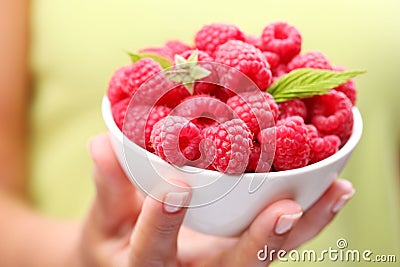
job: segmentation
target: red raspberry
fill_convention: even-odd
[[[112,82],[110,84],[111,88],[109,90],[114,95],[116,95],[117,88],[122,91],[124,95],[132,96],[138,89],[141,85],[156,74],[162,71],[161,66],[151,58],[144,58],[133,64],[125,67],[117,71],[116,75],[112,78]]]
[[[300,53],[302,40],[301,34],[299,32],[296,28],[284,22],[277,22],[271,24],[264,28],[261,38],[263,51],[273,52],[279,55],[282,63],[287,63],[297,55]]]
[[[303,167],[307,165],[309,161],[310,151],[310,147],[306,128],[302,118],[298,116],[294,116],[278,121],[276,128],[276,146],[275,157],[273,163],[275,170],[280,171],[293,169]],[[263,133],[261,131],[261,136]]]
[[[178,40],[172,40],[165,43],[165,47],[169,48],[172,52],[173,55],[177,54],[181,54],[185,52],[186,51],[191,50],[191,47],[188,45]]]
[[[222,123],[232,118],[233,116],[226,104],[219,100],[214,97],[207,95],[195,95],[185,98],[173,111],[173,115],[181,116],[186,118],[189,120],[200,118],[207,118]]]
[[[175,85],[173,88],[168,91],[164,91],[161,98],[157,101],[157,105],[163,105],[167,106],[171,108],[175,108],[181,101],[189,96],[190,96],[190,92],[182,85]]]
[[[215,97],[222,101],[222,102],[226,103],[228,99],[236,95],[233,91],[223,87],[219,86],[218,86],[210,92],[210,95]]]
[[[119,69],[115,72],[110,80],[109,85],[107,92],[107,96],[111,104],[112,105],[113,105],[130,96],[122,89],[126,87],[128,83],[131,66],[124,66]]]
[[[256,137],[260,129],[264,129],[273,126],[275,121],[277,117],[277,106],[276,108],[276,112],[274,115],[274,110],[270,106],[269,101],[273,100],[272,96],[265,92],[248,92],[238,95],[234,96],[228,99],[227,104],[243,122],[245,122],[247,126],[253,134]],[[273,104],[277,105],[273,102]]]
[[[333,88],[337,91],[343,92],[350,100],[351,101],[353,106],[355,105],[357,92],[355,84],[353,79],[350,79],[349,81],[335,88]],[[334,70],[339,71],[344,71],[345,69],[341,67],[334,67]]]
[[[199,50],[188,50],[181,53],[181,56],[185,58],[186,59],[188,59],[193,52],[197,51],[198,55],[198,61],[203,62],[213,62],[213,57],[210,56],[207,52]]]
[[[212,165],[216,170],[229,174],[240,174],[244,172],[248,163],[252,141],[251,133],[245,123],[239,119],[233,119],[222,124],[216,127],[211,127],[204,130],[203,135],[208,145],[205,149],[204,153],[210,153],[210,151],[214,151],[215,153]],[[210,159],[210,156],[206,157]]]
[[[164,72],[162,72],[156,75],[155,75],[146,81],[135,94],[133,98],[134,105],[164,105],[173,108],[181,102],[182,100],[190,95],[189,91],[182,85],[180,85],[169,80],[166,76]]]
[[[303,118],[305,121],[307,118],[307,108],[303,101],[299,99],[294,99],[278,104],[279,108],[279,119],[282,119],[293,116],[299,116]]]
[[[288,73],[289,72],[288,68],[286,64],[280,64],[280,65],[273,69],[271,69],[273,76],[275,79],[280,77]]]
[[[288,65],[289,72],[295,69],[303,68],[322,69],[327,69],[331,71],[332,67],[329,61],[326,56],[319,52],[316,51],[310,52],[296,56]]]
[[[216,84],[218,81],[218,76],[213,64],[214,60],[210,55],[203,51],[197,50],[198,56],[198,65],[210,71],[211,73],[210,75],[200,80],[200,82],[195,82],[194,89],[194,94],[210,94],[210,92],[214,90],[218,85]],[[181,54],[182,58],[188,59],[192,53],[196,51],[194,50],[188,50]]]
[[[192,124],[193,123],[199,128],[201,132],[205,129],[211,127],[219,126],[218,125],[219,123],[212,119],[203,117],[202,117],[191,120]]]
[[[223,44],[230,40],[238,40],[245,41],[245,36],[242,31],[233,25],[222,24],[218,23],[214,23],[212,24],[203,26],[197,33],[195,37],[195,44],[197,49],[202,50],[206,52],[210,55],[213,56],[218,47]]]
[[[311,121],[321,134],[326,135],[337,135],[341,140],[342,144],[345,144],[352,132],[353,122],[352,105],[350,100],[341,92],[332,90],[327,94],[323,95],[314,97],[313,100],[311,112]]]
[[[310,150],[311,148],[310,157],[310,164],[320,161],[336,153],[339,149],[341,142],[339,137],[335,135],[329,135],[327,136],[314,138],[310,139]]]
[[[249,161],[246,170],[246,172],[267,172],[270,170],[273,157],[273,153],[270,153],[269,155],[264,152],[264,154],[260,154],[262,153],[261,145],[257,142],[253,142],[253,147],[251,148],[251,152],[249,157]],[[261,160],[260,156],[262,156]]]
[[[152,108],[151,106],[137,105],[133,106],[131,105],[128,110],[126,114],[126,118],[124,123],[123,130],[124,134],[132,141],[151,152],[154,151],[153,150],[150,144],[150,137],[154,124],[158,122],[161,119],[165,117],[170,113],[171,109],[167,107],[163,106],[155,106]]]
[[[349,81],[335,88],[334,89],[343,93],[348,97],[354,107],[356,100],[356,96],[357,92],[354,80],[352,79],[349,80]]]
[[[128,106],[130,102],[130,98],[126,98],[112,105],[112,112],[114,120],[119,129],[122,130],[122,128],[126,112]]]
[[[258,86],[260,90],[265,90],[271,84],[272,76],[269,65],[265,57],[260,50],[249,44],[236,40],[231,40],[222,45],[217,49],[215,59],[216,63],[224,64],[234,68],[244,74],[254,82]],[[237,71],[234,72],[226,68],[221,68],[222,73],[219,74],[222,84],[226,85],[226,87],[233,89],[238,88],[243,81],[242,75],[238,75]]]
[[[275,123],[278,119],[279,113],[279,109],[278,105],[275,101],[275,100],[271,94],[267,93],[266,93],[262,95],[266,98],[269,105],[269,107],[273,115],[273,116]]]
[[[272,52],[264,51],[263,53],[268,62],[270,66],[271,70],[276,69],[280,64],[280,58],[278,54]]]
[[[150,141],[157,155],[168,162],[177,166],[182,166],[186,164],[190,161],[194,161],[200,157],[199,145],[202,138],[199,130],[195,125],[185,118],[177,116],[168,116],[158,121],[153,127],[150,138]]]
[[[245,42],[252,45],[261,50],[262,49],[261,44],[261,38],[259,36],[251,35],[246,35],[245,38]]]
[[[306,126],[308,138],[310,140],[316,138],[320,137],[319,136],[318,130],[317,129],[314,125],[310,124],[307,124]]]
[[[162,57],[167,59],[172,62],[174,61],[174,53],[169,47],[165,46],[161,47],[150,47],[144,48],[140,50],[139,51],[140,54],[147,54],[147,53],[151,54],[155,54]]]

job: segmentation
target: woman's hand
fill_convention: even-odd
[[[90,153],[95,163],[94,176],[97,189],[97,196],[83,229],[81,242],[77,250],[80,266],[114,266],[122,267],[133,266],[138,267],[167,266],[265,266],[269,264],[269,260],[261,262],[256,255],[267,244],[270,251],[283,249],[287,251],[297,247],[316,236],[333,218],[340,209],[351,197],[354,191],[350,182],[343,180],[336,180],[320,199],[307,212],[303,212],[299,204],[291,200],[282,200],[274,203],[264,209],[241,236],[236,238],[224,238],[200,234],[181,226],[186,209],[169,206],[159,202],[149,197],[144,198],[130,183],[118,163],[112,150],[108,135],[103,134],[94,138],[90,144]],[[165,195],[169,202],[184,205],[188,204],[190,200],[190,192],[170,192]]]

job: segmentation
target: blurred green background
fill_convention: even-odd
[[[259,35],[268,23],[276,21],[285,21],[297,27],[303,35],[303,51],[320,50],[336,65],[342,65],[349,69],[366,69],[368,73],[356,79],[358,90],[357,104],[363,116],[365,125],[363,137],[342,176],[352,181],[357,191],[354,198],[327,229],[305,247],[317,249],[335,248],[337,239],[346,237],[350,249],[369,249],[378,254],[394,254],[400,251],[399,147],[400,83],[400,0],[374,1],[370,0],[302,1],[290,0],[262,1],[215,1],[210,0],[194,1],[182,1],[84,0],[38,0],[32,2],[32,69],[35,79],[35,92],[32,110],[32,195],[38,207],[48,214],[59,217],[78,217],[85,212],[93,195],[93,187],[91,179],[91,162],[86,151],[86,144],[90,136],[105,130],[100,113],[100,103],[110,77],[116,68],[129,63],[125,50],[134,51],[144,47],[161,45],[169,39],[179,39],[191,44],[195,33],[202,25],[213,22],[234,23],[246,33]],[[339,264],[326,262],[326,265]]]

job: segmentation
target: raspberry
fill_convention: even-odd
[[[277,78],[282,76],[288,73],[289,72],[288,68],[286,64],[281,64],[276,67],[277,68],[271,69],[274,79],[275,78]]]
[[[152,109],[151,106],[137,105],[133,106],[131,105],[127,111],[123,129],[124,134],[132,141],[151,152],[154,151],[150,145],[150,137],[154,124],[158,122],[161,119],[165,117],[170,113],[171,109],[167,107],[163,106],[154,106]]]
[[[267,172],[270,170],[273,157],[273,153],[270,153],[269,155],[264,152],[264,154],[260,154],[262,153],[261,145],[257,142],[253,142],[253,146],[250,153],[249,160],[248,164],[246,168],[246,172]]]
[[[185,118],[178,116],[168,116],[158,121],[153,127],[150,138],[150,141],[157,155],[168,162],[177,166],[182,166],[191,161],[198,159],[200,155],[199,145],[202,138],[199,130],[195,125]]]
[[[204,153],[209,153],[209,151],[214,151],[215,153],[212,165],[216,170],[229,174],[240,174],[244,172],[248,163],[252,141],[251,133],[245,123],[239,119],[233,119],[222,124],[216,127],[207,128],[203,131],[203,135],[206,141],[208,141],[208,145],[205,149]]]
[[[263,49],[261,47],[261,38],[259,36],[251,35],[246,35],[245,38],[245,42],[254,46],[259,49]]]
[[[226,103],[229,98],[234,96],[236,95],[233,91],[223,87],[219,86],[218,86],[210,92],[210,95],[215,97],[222,101],[222,102]]]
[[[175,108],[181,101],[190,95],[189,91],[182,85],[177,85],[171,89],[167,91],[164,91],[164,93],[161,98],[157,101],[157,105],[165,105],[171,108]]]
[[[269,64],[271,69],[272,70],[276,68],[280,65],[280,58],[278,54],[272,52],[264,51],[263,53]]]
[[[351,101],[353,106],[355,105],[356,100],[356,96],[357,92],[355,84],[353,79],[350,79],[349,81],[335,88],[333,88],[337,91],[343,92],[350,100]],[[344,68],[340,67],[334,67],[334,70],[339,71],[344,71]]]
[[[167,59],[172,62],[174,61],[174,53],[169,47],[165,46],[161,47],[149,47],[139,50],[139,53],[143,54],[147,54],[147,53],[151,54],[155,54],[162,57]]]
[[[350,79],[350,80],[343,84],[335,88],[334,89],[343,93],[348,97],[354,107],[356,100],[356,95],[357,93],[355,84],[353,79]]]
[[[207,53],[203,51],[199,50],[197,50],[198,55],[198,61],[205,62],[213,62],[213,57],[212,57]],[[185,58],[186,59],[188,59],[192,53],[196,51],[196,50],[188,50],[181,53],[181,56]]]
[[[115,72],[110,80],[107,92],[107,96],[111,104],[112,105],[113,105],[128,97],[129,95],[122,89],[127,86],[129,78],[128,74],[130,71],[131,66],[124,66],[119,69]]]
[[[220,46],[216,51],[215,60],[218,63],[227,65],[234,68],[244,74],[254,82],[261,90],[265,90],[271,84],[272,76],[269,65],[265,57],[260,50],[249,44],[236,40],[231,40]],[[243,81],[242,75],[238,75],[237,71],[233,73],[233,70],[225,68],[221,68],[221,72],[219,75],[223,84],[232,89],[241,88],[241,83],[249,81]]]
[[[272,95],[268,93],[263,93],[263,96],[266,98],[269,105],[270,111],[272,112],[275,123],[278,119],[279,113],[279,109],[278,105],[275,101]]]
[[[207,118],[217,122],[222,123],[233,117],[232,113],[226,105],[226,104],[219,100],[214,97],[207,95],[196,95],[185,98],[174,110],[172,114],[187,118],[189,120],[200,118]]]
[[[253,134],[253,135],[257,136],[258,132],[262,129],[273,126],[275,121],[274,113],[270,106],[268,99],[272,99],[271,95],[265,92],[261,92],[249,92],[243,93],[239,95],[234,96],[227,100],[227,104],[243,122],[245,122],[247,126]]]
[[[339,137],[335,135],[330,135],[322,137],[318,137],[310,139],[310,150],[311,148],[310,157],[310,164],[320,161],[336,153],[338,150],[340,146],[341,142]]]
[[[165,47],[169,48],[171,50],[172,54],[173,55],[177,54],[181,54],[191,49],[191,47],[184,43],[178,40],[172,40],[165,43]]]
[[[198,55],[198,65],[210,71],[211,73],[210,75],[205,78],[200,80],[202,82],[195,82],[194,89],[194,94],[208,94],[215,89],[218,85],[215,84],[218,82],[218,76],[214,68],[213,64],[210,63],[214,62],[214,60],[210,55],[203,51],[197,51]],[[182,58],[188,59],[190,56],[195,50],[188,50],[181,54]]]
[[[219,123],[212,119],[203,117],[202,117],[191,120],[192,124],[193,123],[202,131],[207,128],[212,127],[218,126]]]
[[[298,99],[294,99],[278,104],[279,108],[279,119],[283,119],[292,116],[299,116],[303,118],[305,121],[307,118],[307,110],[306,106],[302,100]]]
[[[160,65],[152,59],[148,58],[144,58],[133,64],[122,68],[123,69],[118,70],[116,74],[112,79],[110,86],[109,92],[111,91],[113,95],[117,95],[116,90],[121,90],[123,94],[130,96],[134,94],[143,83],[156,74],[162,71],[162,69]]]
[[[329,93],[321,96],[315,96],[313,100],[311,112],[311,121],[321,134],[326,135],[338,135],[343,145],[346,142],[350,136],[352,132],[353,122],[352,105],[350,100],[341,92],[331,90]]]
[[[309,161],[310,151],[310,147],[306,128],[302,118],[298,116],[294,116],[278,121],[276,128],[276,148],[275,155],[273,163],[275,170],[280,171],[293,169],[303,167],[307,165]],[[261,131],[261,136],[262,135],[265,130]],[[261,137],[261,141],[265,140]]]
[[[190,95],[189,91],[182,85],[180,85],[169,80],[163,71],[145,82],[141,86],[139,90],[138,89],[133,98],[134,105],[164,105],[173,108],[181,102],[182,100]]]
[[[294,27],[284,22],[277,22],[271,24],[264,28],[261,38],[262,46],[263,50],[266,51],[273,52],[279,55],[282,63],[287,63],[297,55],[300,53],[302,41],[301,35],[298,30]]]
[[[126,112],[128,106],[130,102],[130,98],[126,98],[112,105],[112,112],[114,120],[119,129],[122,130],[122,128]]]
[[[308,124],[305,126],[307,130],[308,139],[310,140],[316,138],[320,137],[319,136],[317,128],[313,125],[312,124]]]
[[[332,67],[329,61],[326,56],[319,52],[316,51],[310,52],[296,56],[288,65],[289,72],[295,69],[303,68],[322,69],[327,69],[331,71]]]
[[[206,52],[210,55],[213,56],[218,47],[223,44],[230,40],[239,40],[244,41],[245,37],[242,31],[233,25],[222,24],[218,23],[214,23],[212,24],[203,26],[197,33],[195,37],[195,44],[197,49],[202,50]]]

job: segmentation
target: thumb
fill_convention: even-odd
[[[92,138],[89,143],[89,151],[94,163],[94,169],[93,174],[96,187],[96,196],[89,219],[93,226],[105,236],[111,236],[125,233],[131,230],[134,223],[140,211],[143,197],[140,194],[127,178],[117,160],[112,148],[108,134],[102,134]]]
[[[179,230],[183,221],[191,195],[191,190],[187,187],[174,188],[175,192],[164,192],[163,202],[156,200],[149,196],[144,201],[141,213],[131,237],[131,253],[130,258],[131,266],[176,266],[177,250],[177,242]]]

